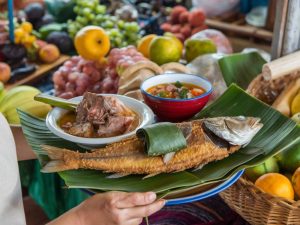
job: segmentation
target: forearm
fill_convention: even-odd
[[[45,225],[81,225],[80,222],[79,217],[78,219],[77,207],[76,207],[52,221]]]

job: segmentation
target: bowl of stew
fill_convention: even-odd
[[[69,100],[70,102],[77,103],[76,111],[66,110],[55,106],[48,114],[46,120],[46,125],[52,133],[66,140],[76,143],[80,146],[88,149],[97,147],[123,140],[132,136],[136,133],[137,129],[150,124],[154,122],[154,115],[151,109],[141,101],[121,95],[111,94],[100,94],[84,93],[86,94]],[[105,100],[96,99],[100,97]]]
[[[164,74],[151,77],[144,81],[141,86],[141,91],[145,102],[153,111],[160,119],[174,122],[179,121],[185,120],[190,118],[200,111],[207,103],[213,90],[212,85],[208,80],[200,76],[189,74],[172,73],[168,74]]]

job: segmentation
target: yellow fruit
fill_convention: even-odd
[[[137,46],[137,50],[142,53],[145,57],[149,58],[149,49],[150,51],[149,47],[151,42],[157,35],[153,34],[149,34],[149,35],[144,36],[139,42]]]
[[[21,27],[25,32],[30,33],[32,32],[33,28],[32,24],[28,22],[23,22],[21,25]]]
[[[293,99],[291,105],[291,111],[292,115],[294,115],[300,112],[300,89],[297,94]]]
[[[32,35],[28,35],[24,41],[23,39],[23,44],[30,47],[30,45],[31,47],[36,40],[36,37]]]
[[[181,53],[183,50],[183,44],[182,43],[173,33],[169,32],[165,32],[164,35],[165,36],[170,37],[175,39],[173,40],[175,40],[177,44],[179,49],[180,49]]]
[[[58,48],[55,45],[51,44],[47,44],[39,50],[39,56],[42,61],[46,63],[51,63],[55,61],[60,57],[60,53]]]
[[[171,62],[177,62],[180,60],[181,56],[181,50],[182,49],[178,48],[178,43],[171,37],[158,36],[151,41],[150,46],[150,60],[160,65]]]
[[[281,174],[277,173],[269,173],[260,177],[256,180],[255,185],[263,191],[272,195],[279,197],[288,198],[286,199],[293,200],[294,198],[294,192],[293,187],[289,179]]]
[[[292,177],[292,182],[294,189],[294,190],[298,197],[300,197],[300,166],[294,173]]]
[[[79,55],[86,59],[91,60],[97,60],[97,61],[104,57],[109,51],[110,49],[110,40],[108,35],[106,34],[105,30],[100,27],[94,26],[86,26],[77,33],[75,39],[75,47]]]
[[[25,31],[21,28],[18,28],[14,30],[14,32],[15,38],[19,38],[20,39],[25,35]]]

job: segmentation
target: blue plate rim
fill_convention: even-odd
[[[215,195],[223,191],[228,188],[232,185],[241,177],[244,172],[244,170],[240,170],[240,171],[236,173],[231,177],[216,187],[204,192],[194,195],[186,197],[179,198],[168,200],[166,200],[166,204],[164,205],[168,206],[181,204],[190,203],[192,202],[201,200]]]

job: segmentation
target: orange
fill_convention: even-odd
[[[96,26],[87,26],[83,28],[76,34],[74,43],[78,54],[84,58],[88,60],[93,60],[98,61],[102,58],[109,52],[110,48],[110,41],[109,37],[106,33],[105,30],[100,27]]]
[[[278,197],[282,197],[290,200],[294,200],[294,192],[292,184],[289,179],[281,174],[277,173],[269,173],[260,177],[256,180],[255,185],[263,191],[270,194]]]
[[[294,189],[294,190],[298,197],[300,197],[300,166],[294,173],[292,177],[292,182]]]
[[[158,35],[152,34],[150,34],[145,36],[138,42],[137,49],[138,51],[142,53],[145,57],[149,58],[149,48],[151,41]]]

